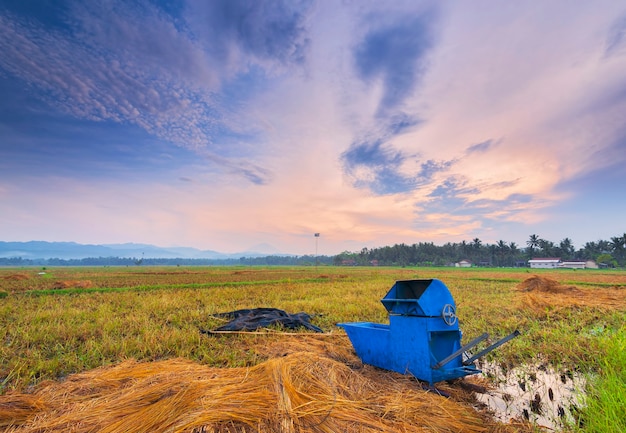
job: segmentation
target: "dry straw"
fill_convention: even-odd
[[[86,433],[91,432],[177,432],[200,433],[221,432],[280,432],[289,433],[312,432],[332,433],[339,432],[482,432],[526,431],[489,421],[468,403],[455,398],[453,386],[445,385],[454,397],[449,399],[424,391],[414,379],[360,364],[345,349],[333,350],[331,343],[288,337],[289,344],[271,345],[263,349],[275,356],[257,366],[246,368],[213,368],[181,359],[141,363],[130,360],[111,367],[102,368],[70,376],[65,381],[44,383],[31,393],[11,393],[0,397],[0,430],[5,433],[62,432]],[[307,346],[308,351],[293,351],[294,347]]]

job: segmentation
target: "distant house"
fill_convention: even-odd
[[[455,267],[471,267],[472,265],[472,263],[470,261],[466,260],[462,260],[456,263],[455,262]]]
[[[541,269],[555,269],[559,267],[561,263],[560,258],[535,258],[528,261],[530,268]]]
[[[575,260],[571,261],[563,261],[559,267],[565,268],[576,269],[598,269],[599,267],[597,263],[593,260]]]
[[[571,261],[562,261],[559,267],[563,268],[578,269],[585,269],[586,267],[586,261],[571,260]]]

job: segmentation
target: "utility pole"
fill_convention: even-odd
[[[320,233],[316,233],[314,234],[315,240],[315,262],[316,268],[317,270],[318,262],[318,240],[320,236]]]

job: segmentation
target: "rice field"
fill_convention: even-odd
[[[589,391],[588,400],[609,401],[593,412],[594,404],[587,404],[566,431],[623,431],[624,359],[616,345],[624,344],[626,309],[626,272],[598,270],[566,270],[490,269],[347,267],[138,267],[0,269],[0,432],[68,431],[285,432],[455,431],[515,432],[538,431],[539,427],[523,419],[500,424],[479,403],[472,389],[492,386],[486,378],[476,377],[437,385],[449,398],[425,390],[415,379],[361,364],[338,322],[357,321],[387,322],[387,312],[380,301],[396,280],[438,278],[446,284],[454,297],[465,342],[487,331],[494,340],[518,329],[522,335],[489,354],[485,360],[506,369],[540,363],[558,371],[571,371],[608,381]],[[324,329],[324,334],[282,332],[278,328],[255,334],[208,336],[200,332],[223,324],[217,313],[255,307],[274,307],[293,313],[303,311],[312,315],[312,323]],[[614,417],[602,424],[601,416],[613,407]]]

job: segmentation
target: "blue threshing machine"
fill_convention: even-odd
[[[517,331],[500,340],[473,356],[467,356],[465,352],[489,337],[486,333],[461,347],[461,333],[457,319],[455,302],[450,292],[443,282],[437,279],[397,281],[381,301],[389,313],[389,325],[366,322],[342,323],[337,325],[344,328],[357,354],[364,363],[404,374],[408,373],[431,385],[437,382],[454,379],[481,372],[474,364],[475,360],[483,356],[502,344],[518,335]]]

